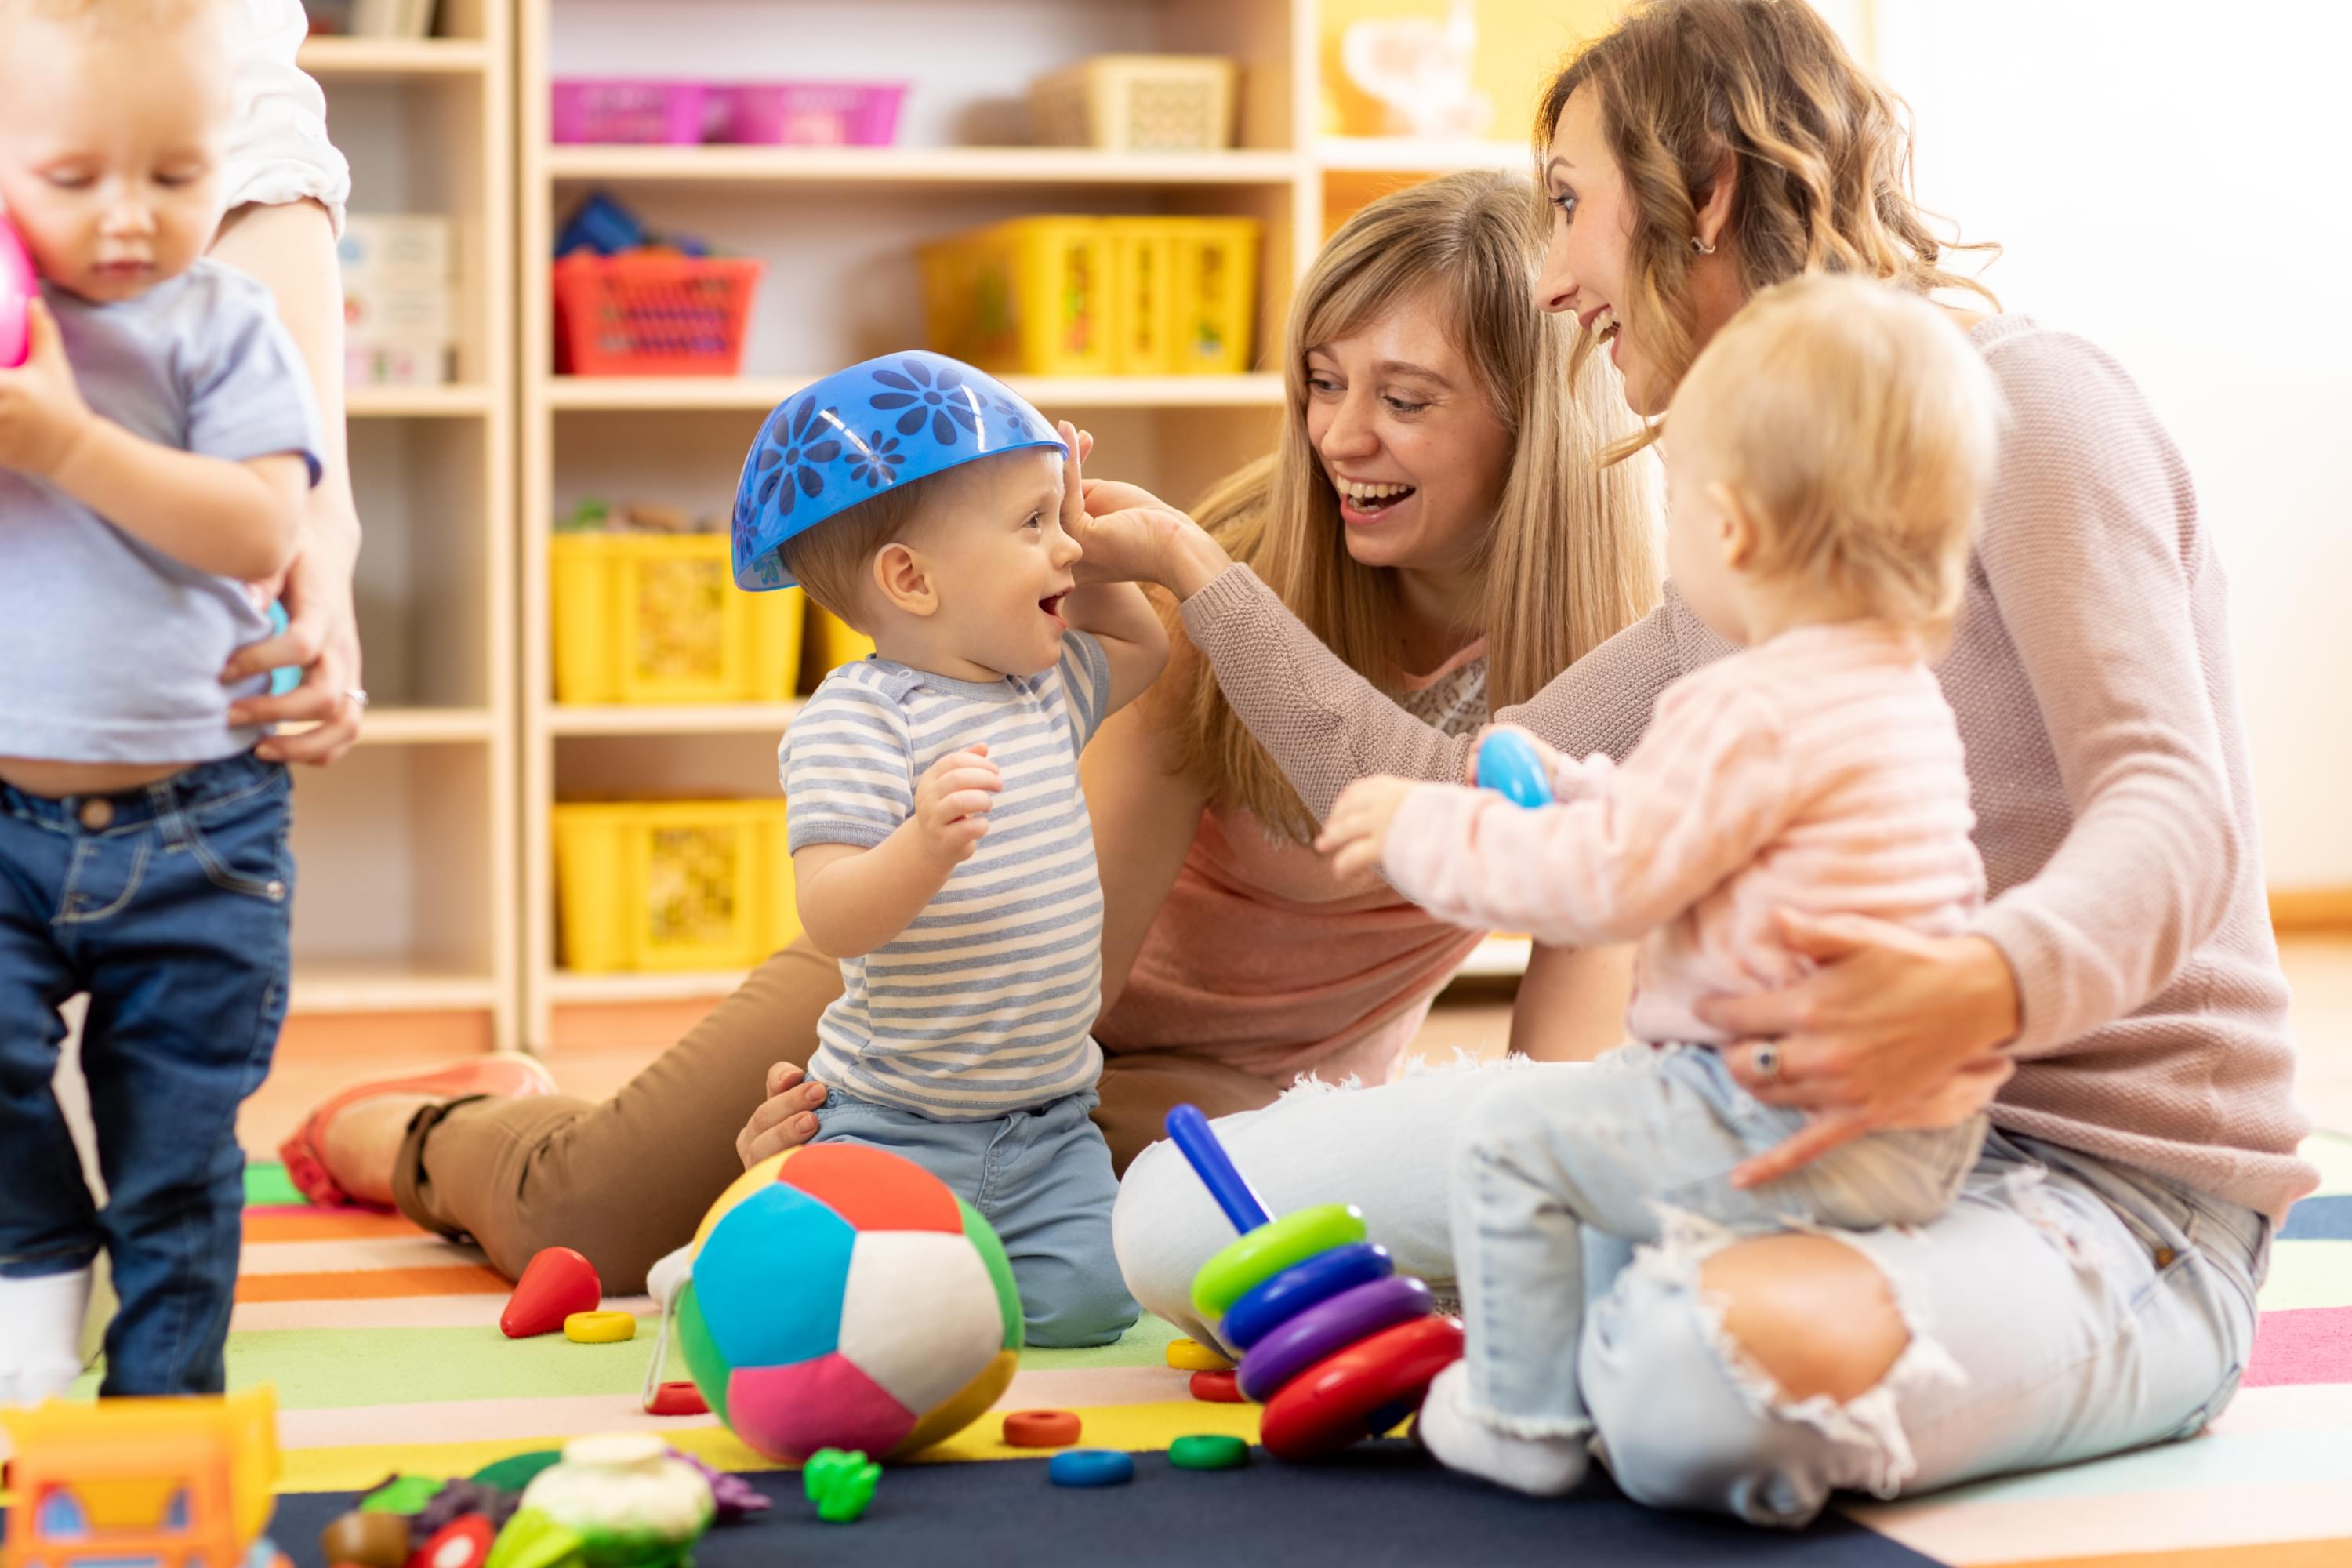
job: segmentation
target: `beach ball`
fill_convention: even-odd
[[[1023,1340],[1023,1313],[1006,1256],[991,1226],[941,1181],[911,1162],[883,1151],[844,1142],[797,1147],[750,1168],[710,1206],[691,1244],[690,1271],[674,1306],[687,1366],[710,1408],[749,1446],[772,1458],[799,1460],[825,1447],[897,1458],[950,1436],[989,1409],[1011,1382]]]

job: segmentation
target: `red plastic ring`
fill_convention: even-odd
[[[1335,1354],[1294,1379],[1265,1406],[1261,1424],[1261,1442],[1276,1458],[1297,1461],[1327,1455],[1370,1435],[1373,1416],[1417,1399],[1435,1374],[1462,1355],[1463,1333],[1458,1319],[1431,1316],[1394,1326]]]
[[[1246,1398],[1239,1392],[1237,1372],[1228,1371],[1193,1373],[1190,1380],[1190,1392],[1194,1399],[1206,1402],[1227,1403],[1244,1403]]]

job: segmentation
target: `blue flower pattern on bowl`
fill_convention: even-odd
[[[850,473],[853,479],[877,490],[897,483],[898,470],[907,459],[898,438],[877,429],[862,443],[853,433],[848,436]]]
[[[915,436],[929,421],[932,438],[940,446],[953,447],[959,439],[958,428],[977,435],[979,428],[961,375],[953,368],[940,368],[935,378],[932,369],[916,359],[902,360],[900,370],[882,369],[874,372],[875,382],[886,389],[869,399],[873,407],[887,412],[902,410],[895,427],[900,436]]]

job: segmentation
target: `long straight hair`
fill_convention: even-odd
[[[1404,674],[1389,661],[1398,608],[1392,575],[1349,555],[1336,494],[1307,432],[1306,361],[1310,350],[1359,330],[1414,298],[1428,298],[1514,444],[1510,474],[1476,558],[1486,584],[1478,620],[1486,638],[1487,695],[1493,708],[1526,700],[1575,660],[1652,608],[1660,595],[1654,476],[1637,465],[1602,466],[1601,453],[1639,431],[1601,355],[1573,355],[1574,321],[1539,310],[1534,295],[1544,236],[1526,179],[1483,170],[1444,176],[1389,195],[1359,211],[1326,245],[1298,288],[1285,347],[1286,414],[1276,450],[1222,481],[1193,512],[1235,560],[1248,563],[1301,621],[1346,664],[1391,698],[1402,693]],[[1246,808],[1272,831],[1306,841],[1316,823],[1281,770],[1230,708],[1206,659],[1184,639],[1171,612],[1176,656],[1156,700],[1173,734],[1179,764],[1219,800]]]

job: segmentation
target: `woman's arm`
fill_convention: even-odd
[[[1081,758],[1081,775],[1093,826],[1104,896],[1101,1016],[1108,1017],[1123,994],[1131,968],[1186,859],[1207,803],[1204,792],[1185,774],[1171,771],[1164,741],[1171,729],[1155,716],[1155,699],[1150,695],[1108,719]]]

